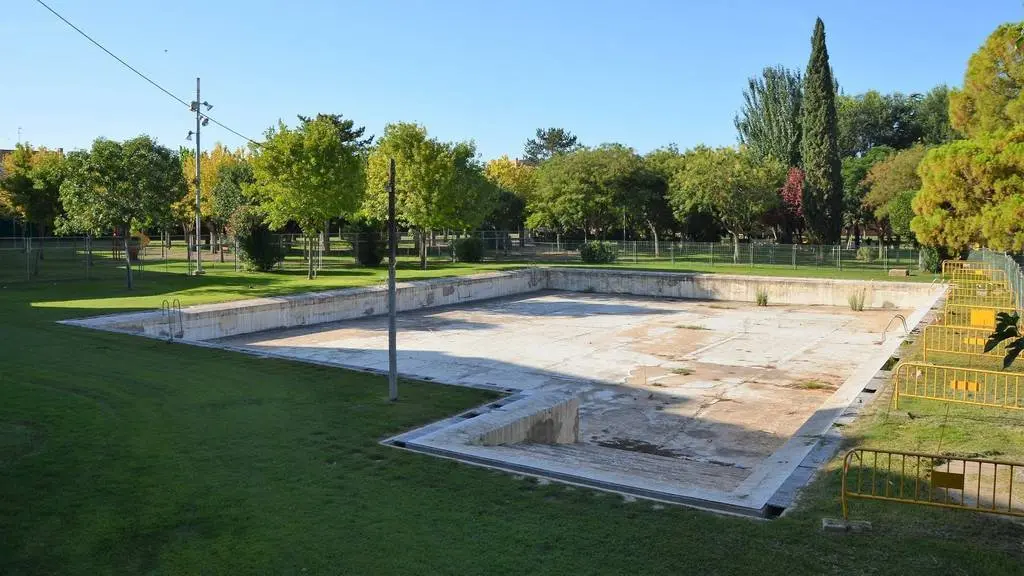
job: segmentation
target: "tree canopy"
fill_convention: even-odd
[[[486,178],[498,189],[496,204],[486,219],[486,223],[495,229],[512,230],[522,227],[525,222],[527,205],[535,195],[536,185],[536,168],[531,165],[511,159],[506,155],[486,163],[484,170]]]
[[[999,26],[969,60],[962,88],[953,90],[949,97],[949,112],[953,128],[971,137],[1012,127],[1024,122],[1024,53],[1017,47],[1022,23],[1008,23]]]
[[[63,153],[42,148],[34,149],[27,143],[19,143],[13,152],[5,157],[2,172],[4,176],[0,181],[0,196],[11,214],[37,226],[36,233],[45,237],[47,230],[52,229],[55,220],[61,213],[59,190],[65,176],[65,159]]]
[[[63,231],[103,234],[117,229],[124,237],[127,258],[127,237],[134,231],[144,227],[166,224],[172,218],[171,205],[183,195],[186,188],[179,155],[146,136],[140,136],[123,142],[103,139],[96,140],[89,151],[71,152],[67,158],[67,176],[60,188],[60,196],[65,212],[57,226]],[[131,265],[127,267],[128,287],[132,286]]]
[[[872,211],[877,219],[882,220],[889,216],[888,209],[892,200],[904,192],[910,191],[915,192],[921,188],[921,179],[917,173],[917,169],[927,150],[923,145],[918,145],[908,149],[889,154],[872,165],[863,181],[867,191],[863,198],[863,203],[865,207]]]
[[[528,222],[533,226],[546,226],[566,232],[579,231],[586,237],[592,235],[601,237],[623,220],[623,207],[617,201],[624,197],[631,177],[642,165],[641,159],[630,148],[617,144],[585,148],[570,153],[557,155],[543,164],[538,171],[537,198]]]
[[[387,125],[383,135],[369,155],[367,175],[367,195],[362,210],[367,216],[382,221],[387,215],[387,188],[389,159],[394,159],[396,164],[396,216],[405,224],[419,231],[421,267],[426,268],[426,247],[424,239],[426,230],[441,229],[469,230],[478,226],[490,212],[498,189],[485,178],[483,167],[476,158],[475,144],[471,142],[446,143],[430,137],[424,127],[413,123],[397,123]]]
[[[772,159],[762,161],[746,150],[737,150],[733,148],[717,148],[699,147],[687,152],[681,169],[673,175],[669,201],[678,219],[696,208],[702,208],[714,214],[733,238],[737,256],[740,236],[754,232],[764,215],[777,207],[780,201],[779,191],[786,178],[786,168],[783,163]]]
[[[1017,251],[1024,250],[1024,169],[1024,128],[1017,128],[1009,132],[1001,132],[955,142],[929,150],[917,169],[922,185],[913,202],[915,216],[910,224],[922,244],[945,247],[956,254],[978,243],[994,249]]]
[[[528,139],[525,144],[523,161],[532,165],[538,165],[544,161],[556,155],[571,152],[580,148],[577,137],[565,129],[552,127],[546,129],[538,128],[534,138]]]
[[[259,205],[270,227],[281,227],[292,221],[298,224],[308,239],[320,232],[331,218],[353,213],[359,208],[365,187],[365,140],[360,140],[363,131],[339,128],[338,117],[331,115],[318,115],[315,119],[301,118],[298,127],[290,128],[282,122],[267,131],[264,143],[253,147],[251,160],[254,184],[245,189]],[[309,258],[309,277],[313,276],[312,258]]]
[[[753,77],[748,80],[748,86],[743,92],[744,104],[739,115],[733,119],[738,132],[740,143],[748,146],[755,155],[761,158],[772,158],[789,166],[800,166],[802,81],[799,71],[790,70],[782,66],[765,67],[760,77]]]

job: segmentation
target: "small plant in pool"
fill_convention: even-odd
[[[756,302],[757,306],[766,307],[768,304],[768,291],[764,288],[758,288],[755,297]]]
[[[856,291],[848,296],[848,301],[850,309],[857,312],[863,311],[866,297],[866,290],[862,289]]]

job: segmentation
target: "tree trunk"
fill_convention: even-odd
[[[127,286],[129,290],[133,289],[132,265],[131,256],[129,250],[129,233],[126,232],[123,236],[123,241],[127,275],[126,274]],[[125,230],[130,229],[126,225]]]
[[[854,224],[854,242],[855,248],[859,249],[861,244],[861,231],[860,227],[859,222]]]
[[[420,270],[427,270],[427,243],[426,230],[421,228],[418,230],[419,244],[419,248]]]
[[[659,240],[656,228],[652,222],[648,221],[648,225],[651,230],[654,242],[654,252],[655,258],[659,257],[660,253],[659,252]]]
[[[312,280],[314,277],[313,265],[312,244],[312,238],[307,234],[303,236],[305,236],[305,245],[307,256],[307,279]]]
[[[735,265],[738,262],[740,249],[739,246],[739,237],[738,233],[731,233],[733,238],[734,248],[733,260]]]

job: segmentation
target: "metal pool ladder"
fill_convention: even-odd
[[[176,338],[183,338],[184,333],[183,324],[183,315],[180,300],[176,298],[173,301],[163,300],[161,309],[163,318],[167,327],[168,342],[172,341]],[[175,331],[175,321],[177,325],[177,331]]]
[[[886,340],[887,331],[891,326],[893,322],[898,319],[901,321],[905,336],[910,333],[906,322],[906,318],[901,314],[895,314],[890,320],[881,334],[881,340],[875,344],[879,345],[884,344]]]

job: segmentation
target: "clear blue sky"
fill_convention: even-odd
[[[832,65],[845,93],[880,91],[922,92],[941,82],[959,86],[968,57],[1000,22],[1024,19],[1021,0],[747,1],[548,0],[526,1],[383,0],[360,2],[333,0],[47,0],[51,6],[117,54],[187,101],[193,99],[195,76],[203,78],[203,97],[215,105],[212,116],[255,140],[280,118],[293,123],[296,114],[341,113],[379,135],[388,121],[422,122],[433,135],[447,140],[474,139],[485,160],[506,153],[515,157],[537,127],[562,126],[576,133],[583,143],[622,142],[642,152],[670,143],[722,145],[735,143],[733,122],[747,78],[767,65],[781,64],[804,70],[815,16],[824,18]],[[23,140],[50,147],[81,148],[99,136],[121,139],[145,132],[172,147],[181,145],[193,122],[187,110],[119,65],[32,0],[4,0],[0,27],[4,55],[0,106],[0,148],[12,148],[21,125]],[[236,147],[244,141],[212,125],[204,133],[204,148],[217,140]]]

